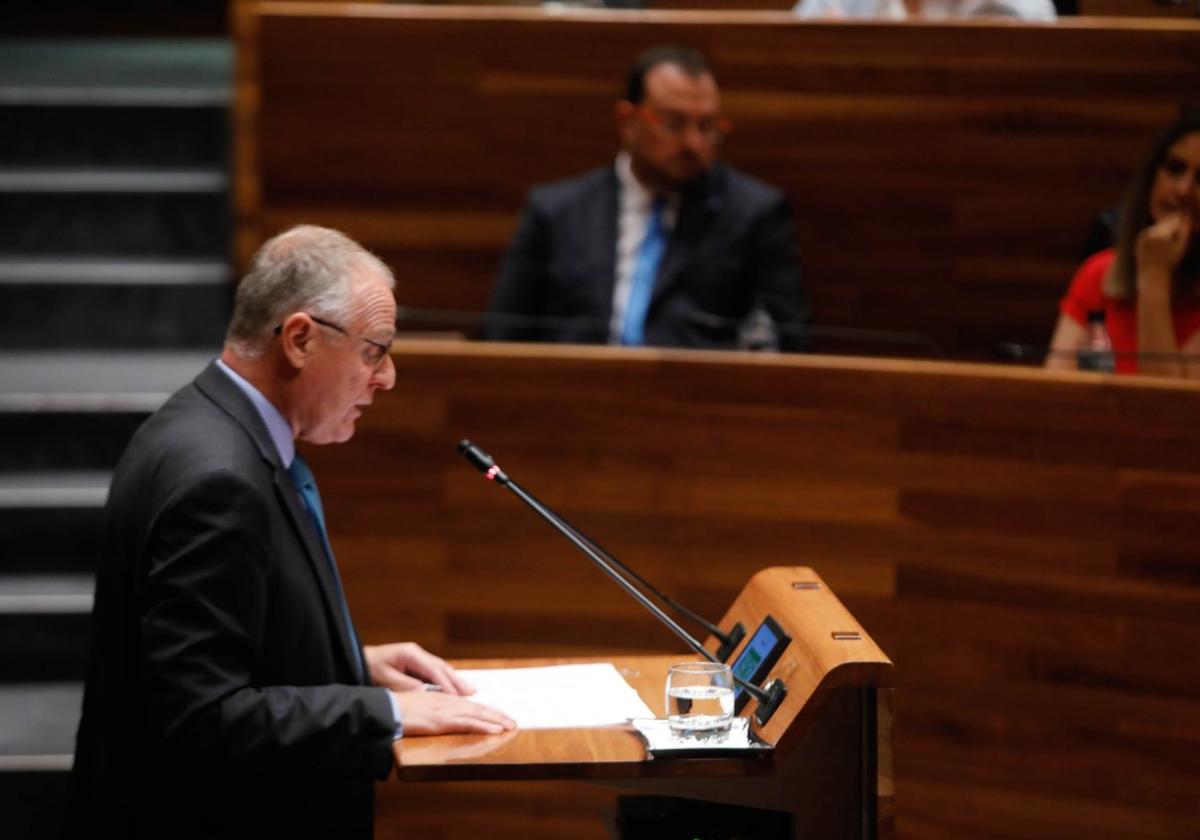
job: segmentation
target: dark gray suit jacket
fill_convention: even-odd
[[[739,324],[760,303],[776,323],[784,349],[803,349],[802,324],[807,314],[790,211],[783,193],[720,163],[683,192],[678,218],[659,269],[645,327],[646,344],[653,346],[700,348],[737,347]],[[534,187],[502,265],[493,292],[485,335],[491,339],[583,343],[606,343],[615,281],[619,181],[611,164],[570,180]]]
[[[212,364],[140,428],[115,471],[106,512],[107,519],[93,615],[92,646],[74,768],[67,836],[130,837],[372,836],[374,778],[385,778],[391,769],[394,722],[386,690],[357,684],[355,657],[319,537],[252,403]]]

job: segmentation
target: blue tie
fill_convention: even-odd
[[[363,664],[361,660],[361,648],[349,612],[337,567],[327,533],[323,509],[312,471],[300,455],[296,454],[288,471],[300,494],[321,538],[327,562],[334,582],[343,620],[355,652],[354,663],[357,676],[361,682],[363,678]]]
[[[653,201],[645,235],[638,251],[633,272],[630,292],[624,314],[621,333],[621,344],[635,346],[644,345],[644,330],[646,318],[656,279],[658,268],[666,247],[666,236],[663,223],[666,204],[666,198],[658,197]]]

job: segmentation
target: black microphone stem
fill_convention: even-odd
[[[577,533],[531,494],[524,490],[497,465],[492,457],[468,440],[462,440],[458,445],[458,450],[472,465],[489,479],[505,486],[581,551],[603,572],[611,578],[633,598],[669,628],[695,652],[705,659],[716,664],[723,664],[718,658],[709,652],[677,623],[605,561],[590,541]],[[771,694],[731,673],[733,680],[759,702],[761,707],[772,713],[782,698],[782,690]]]
[[[555,518],[589,545],[609,563],[615,566],[623,573],[633,579],[661,601],[677,612],[692,620],[718,639],[724,644],[730,644],[731,636],[723,632],[718,626],[714,625],[701,616],[675,601],[657,588],[625,563],[608,552],[565,518],[549,509],[545,509],[547,513]]]
[[[550,511],[535,497],[526,491],[509,477],[503,484],[540,516],[576,546],[599,568],[670,629],[695,652],[714,664],[723,664],[717,657],[708,651],[676,622],[668,616],[648,598],[610,566],[591,545],[589,541],[577,534]],[[730,673],[734,681],[759,702],[766,702],[768,695],[762,689]]]
[[[628,593],[648,609],[656,609],[651,601],[640,591],[605,563],[602,557],[592,547],[589,542],[575,533],[555,516],[549,513],[538,500],[510,479],[507,487],[543,518],[589,557],[597,567],[607,574]],[[667,615],[661,620],[697,653],[712,661],[716,661],[714,657],[691,637],[680,625]]]

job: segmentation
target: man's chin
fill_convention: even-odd
[[[683,190],[700,180],[704,175],[706,171],[703,167],[682,167],[674,171],[669,172],[668,174],[676,190]]]
[[[335,444],[349,441],[355,433],[355,424],[353,420],[349,420],[337,427],[337,428],[300,436],[305,442],[317,445]]]

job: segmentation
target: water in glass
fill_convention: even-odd
[[[729,666],[719,663],[692,662],[671,666],[666,687],[666,711],[670,728],[682,734],[722,733],[730,728],[734,704],[733,685]]]

